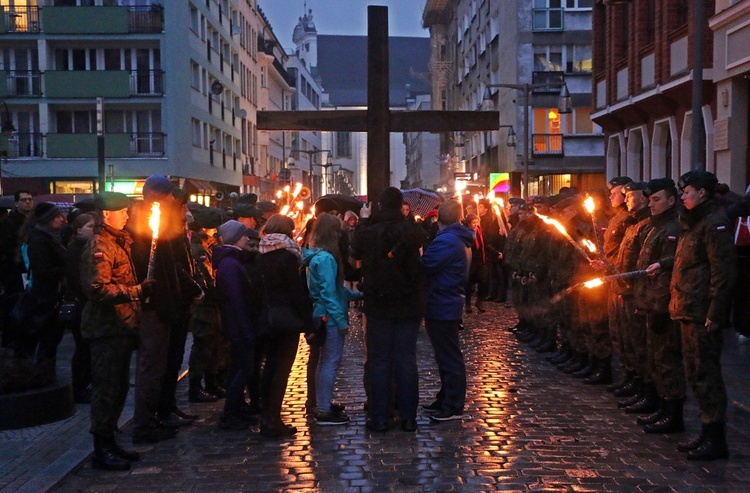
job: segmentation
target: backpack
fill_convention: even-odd
[[[741,247],[750,246],[750,217],[746,216],[742,217],[742,216],[735,219],[734,232],[734,242],[735,246]]]

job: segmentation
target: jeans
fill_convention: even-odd
[[[230,345],[231,359],[228,378],[226,397],[224,408],[224,415],[228,416],[234,413],[238,413],[243,407],[245,403],[244,392],[248,379],[253,371],[254,363],[254,348],[252,344],[243,339],[239,339],[230,341]]]
[[[444,410],[457,414],[463,413],[466,391],[466,370],[458,335],[458,321],[426,319],[425,324],[426,330],[433,347],[438,368],[441,385],[441,389],[438,395],[437,400]]]
[[[335,380],[339,369],[343,353],[345,338],[345,334],[341,333],[339,328],[329,324],[326,328],[326,337],[325,344],[319,350],[319,360],[317,366],[315,379],[316,385],[316,400],[319,411],[323,413],[330,413],[330,407]]]
[[[416,359],[416,344],[420,320],[419,316],[406,319],[382,319],[370,316],[367,320],[367,349],[370,379],[370,398],[368,406],[371,419],[378,424],[387,423],[389,416],[389,403],[392,389],[391,382],[394,374],[397,387],[397,399],[399,414],[402,420],[415,420],[419,396],[418,385],[418,373]]]

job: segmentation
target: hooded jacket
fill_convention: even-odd
[[[337,277],[338,267],[336,260],[328,251],[317,249],[303,249],[303,266],[307,268],[307,284],[310,296],[313,303],[313,317],[316,321],[323,316],[327,317],[328,325],[338,328],[346,327],[349,323],[348,312],[349,302],[360,298],[362,294],[347,289]]]
[[[422,268],[425,276],[426,296],[425,318],[439,320],[461,320],[465,299],[465,289],[471,257],[471,247],[474,242],[474,232],[469,228],[459,223],[454,223],[440,230],[425,252],[421,259]]]
[[[253,308],[260,298],[251,285],[245,266],[251,257],[251,253],[228,245],[224,245],[213,250],[213,261],[216,277],[216,287],[220,302],[223,327],[230,341],[234,342],[243,341],[249,344],[253,344],[257,336],[256,324],[253,315]]]

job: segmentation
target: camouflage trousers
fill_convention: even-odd
[[[220,367],[220,348],[222,336],[221,331],[221,319],[219,307],[204,306],[194,309],[189,325],[192,336],[192,345],[189,360],[190,379],[202,379],[207,372],[216,373]]]
[[[614,350],[619,356],[622,366],[629,371],[634,371],[643,376],[647,373],[648,361],[646,346],[646,322],[644,314],[636,312],[632,302],[629,298],[618,295],[610,295],[609,309],[610,317],[609,323],[610,331],[610,337]]]
[[[661,397],[669,399],[683,399],[685,395],[685,374],[683,364],[682,344],[679,323],[670,319],[669,313],[646,312],[647,332],[648,370],[649,378],[655,385],[658,393]]]
[[[130,368],[131,357],[136,345],[136,335],[130,336],[106,337],[89,340],[91,354],[92,386],[91,407],[90,405],[91,421],[90,433],[104,437],[113,437],[117,429],[117,424],[123,409],[129,388]]]
[[[701,410],[701,421],[705,424],[721,422],[726,422],[727,398],[726,390],[722,375],[720,359],[723,338],[721,330],[707,331],[703,321],[698,322],[686,320],[680,321],[682,339],[683,357],[687,378]]]
[[[606,358],[612,355],[612,345],[609,334],[608,317],[607,295],[606,291],[595,291],[585,292],[580,296],[580,307],[581,311],[580,320],[583,340],[586,351],[593,356],[600,358]]]

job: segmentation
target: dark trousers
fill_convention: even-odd
[[[684,399],[686,385],[682,351],[682,343],[679,323],[670,319],[669,313],[647,312],[646,318],[647,326],[647,344],[649,363],[649,372],[660,396],[669,399]]]
[[[166,415],[176,408],[176,391],[179,374],[184,356],[189,323],[189,308],[184,306],[184,311],[185,317],[181,317],[171,325],[169,337],[169,342],[166,367],[162,380],[162,386],[159,407],[159,413]]]
[[[506,301],[508,289],[508,277],[503,259],[488,259],[487,263],[489,271],[489,298],[502,302]]]
[[[159,408],[163,377],[167,365],[170,331],[170,327],[162,321],[154,311],[144,311],[142,315],[139,333],[139,340],[136,370],[134,422],[134,435],[148,433],[156,426],[153,420]]]
[[[130,363],[136,340],[135,336],[119,336],[99,338],[88,341],[91,352],[92,375],[91,418],[90,433],[104,437],[113,437],[117,429],[117,424],[124,406],[129,388]]]
[[[309,355],[306,370],[306,382],[307,396],[305,405],[307,410],[312,410],[317,406],[316,391],[317,393],[316,376],[317,367],[320,359],[320,345],[311,345],[309,349]]]
[[[386,423],[389,417],[389,405],[391,393],[391,369],[395,377],[397,388],[397,398],[399,414],[402,420],[415,419],[419,396],[418,385],[418,373],[416,359],[416,342],[421,318],[414,317],[406,319],[381,319],[368,315],[367,322],[367,350],[370,379],[370,394],[368,404],[369,415],[377,424]]]
[[[72,321],[70,326],[75,342],[75,350],[71,360],[72,384],[74,394],[82,392],[91,384],[91,354],[89,341],[83,338],[80,331],[81,323],[81,314],[82,307],[79,307],[78,316]]]
[[[289,376],[296,357],[299,341],[299,334],[285,334],[266,337],[264,346],[265,362],[261,379],[261,398],[265,416],[274,420],[280,420],[280,416]]]
[[[694,322],[686,320],[680,321],[683,347],[683,358],[687,379],[697,400],[701,413],[701,421],[705,424],[726,422],[727,396],[721,368],[721,352],[723,335],[720,329],[708,332],[703,321]]]
[[[224,412],[225,416],[239,412],[245,404],[244,395],[245,388],[253,370],[255,357],[254,345],[244,340],[230,340],[230,350],[231,356],[227,382],[227,394],[224,406]]]
[[[463,413],[466,391],[466,368],[459,341],[459,321],[425,319],[425,327],[433,348],[440,378],[441,386],[437,399],[442,408],[455,414]]]

